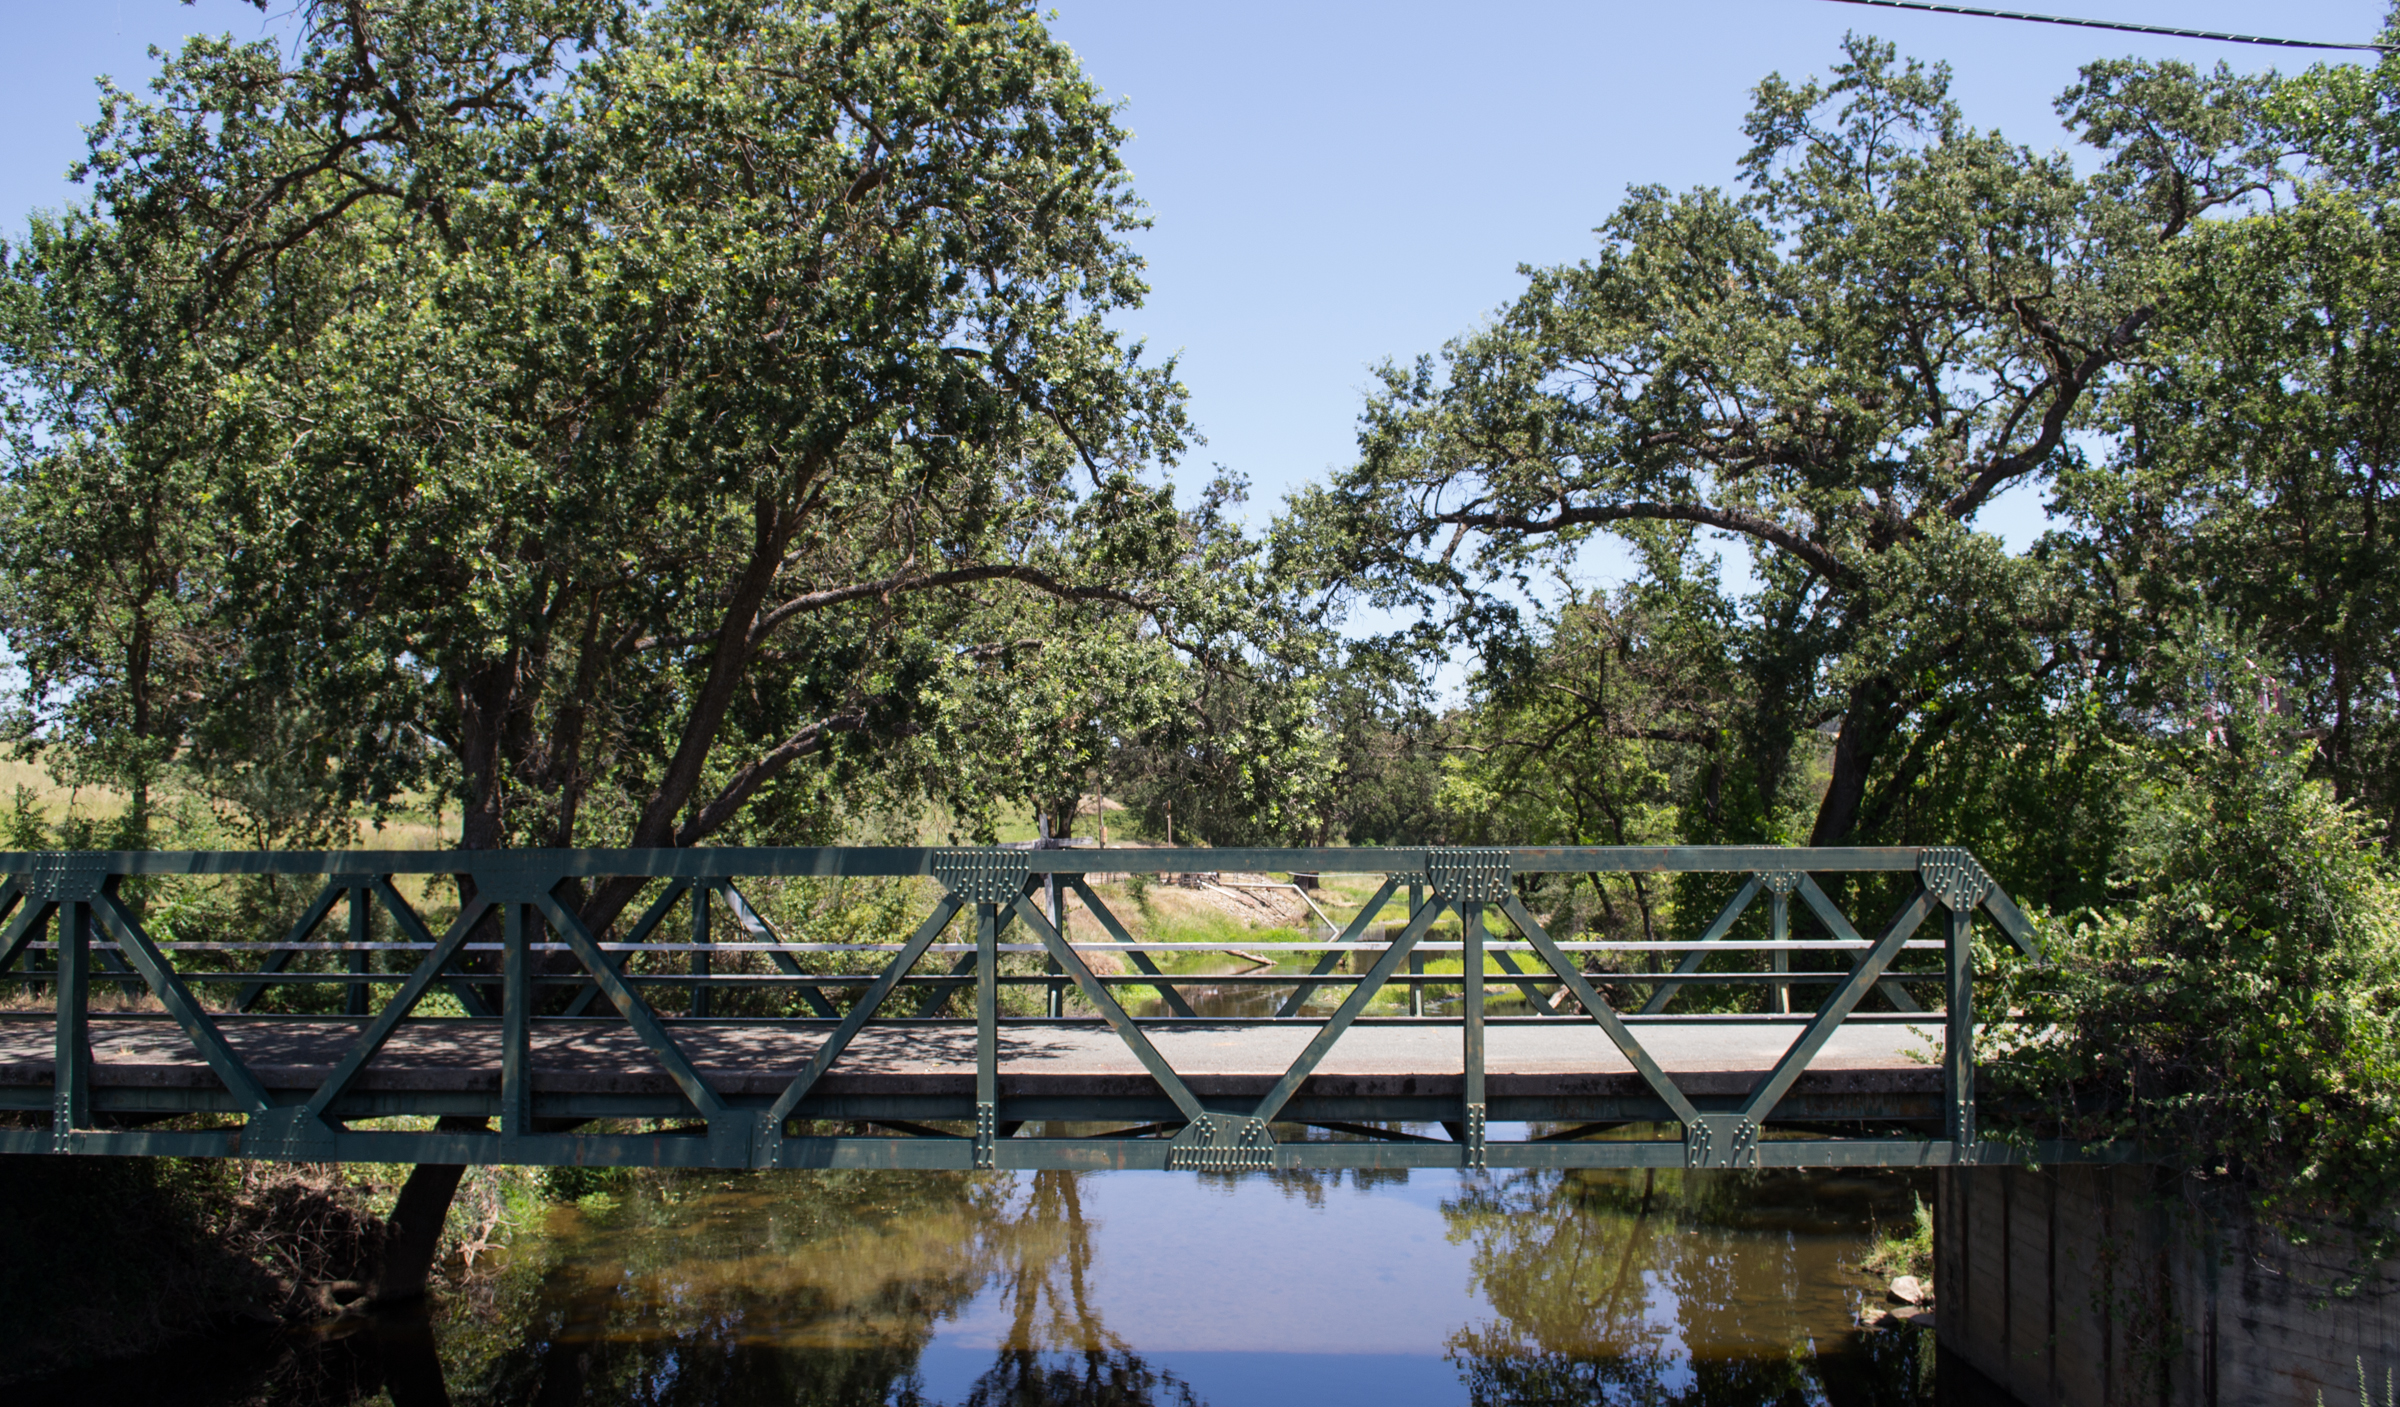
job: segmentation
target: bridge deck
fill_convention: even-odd
[[[1156,1089],[1124,1042],[1097,1021],[1007,1024],[1000,1029],[1001,1095],[1008,1097],[1103,1098],[1149,1095]],[[1621,1098],[1645,1092],[1627,1060],[1592,1022],[1489,1027],[1486,1080],[1492,1097]],[[1459,1029],[1375,1024],[1346,1030],[1303,1087],[1303,1096],[1341,1098],[1457,1096],[1462,1084]],[[973,1096],[976,1034],[968,1024],[930,1024],[865,1028],[818,1088],[827,1096]],[[538,1094],[673,1097],[675,1087],[621,1020],[537,1021],[532,1032],[532,1088]],[[1802,1096],[1939,1093],[1940,1018],[1917,1024],[1847,1024],[1835,1030],[1793,1092]],[[1214,1098],[1256,1097],[1284,1073],[1316,1028],[1177,1023],[1144,1028],[1161,1053],[1199,1096]],[[1801,1033],[1799,1024],[1715,1020],[1642,1024],[1637,1037],[1689,1096],[1745,1094]],[[489,1093],[499,1091],[500,1033],[494,1022],[436,1021],[405,1023],[353,1087],[361,1092]],[[728,1097],[772,1098],[825,1040],[831,1024],[690,1022],[674,1025],[676,1040],[711,1084]],[[97,1089],[203,1090],[217,1087],[216,1077],[179,1030],[166,1021],[95,1016],[91,1027]],[[227,1041],[264,1085],[279,1092],[314,1090],[355,1041],[364,1021],[223,1018]],[[0,1087],[48,1089],[53,1081],[51,1031],[46,1020],[0,1021]]]

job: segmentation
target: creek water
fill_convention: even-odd
[[[1643,1404],[1733,1407],[2004,1403],[1917,1329],[1861,1329],[1861,1316],[1883,1305],[1882,1283],[1857,1268],[1881,1230],[1908,1228],[1930,1183],[1919,1173],[1415,1172],[1328,1173],[661,1173],[595,1179],[589,1195],[549,1207],[512,1245],[506,1266],[415,1315],[372,1316],[299,1341],[221,1344],[37,1388],[18,1403],[142,1400],[153,1407],[276,1404],[592,1404],[599,1407],[1523,1407]],[[1287,986],[1194,986],[1184,988],[1206,1015],[1263,1015],[1290,994]],[[1523,1126],[1494,1125],[1495,1140],[1525,1137]]]
[[[1988,1401],[1919,1329],[1859,1329],[1881,1286],[1855,1268],[1877,1226],[1907,1225],[1923,1185],[1906,1173],[1414,1172],[1347,1174],[801,1172],[643,1175],[548,1210],[502,1271],[418,1317],[369,1318],[336,1335],[126,1367],[19,1399],[169,1403],[603,1404],[852,1407],[1218,1407],[1599,1404],[1893,1404]]]

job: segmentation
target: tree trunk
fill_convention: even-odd
[[[1875,758],[1891,734],[1892,690],[1886,681],[1875,677],[1861,682],[1852,689],[1835,744],[1830,780],[1809,843],[1817,848],[1848,843],[1857,824]]]
[[[460,1164],[421,1164],[414,1166],[387,1220],[387,1238],[371,1297],[376,1306],[410,1302],[423,1297],[451,1204],[466,1167]],[[436,1122],[438,1132],[484,1132],[489,1123],[484,1118],[446,1115]]]

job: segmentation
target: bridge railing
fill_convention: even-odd
[[[0,1151],[211,1155],[319,1160],[924,1167],[1662,1166],[1727,1167],[1964,1162],[2007,1156],[1976,1129],[1972,925],[1980,914],[2031,955],[2031,925],[1970,854],[1957,848],[957,849],[893,847],[639,851],[0,854],[0,1107],[17,1111]],[[1200,870],[1368,875],[1377,887],[1341,932],[1325,939],[1247,944],[1306,962],[1292,971],[1199,974],[1162,969],[1156,957],[1228,945],[1138,940],[1089,877]],[[1555,940],[1524,900],[1526,875],[1709,874],[1732,895],[1695,935],[1642,942]],[[904,943],[790,942],[750,900],[762,881],[929,878],[930,911]],[[1939,1040],[1939,1102],[1885,1090],[1795,1098],[1809,1067],[1845,1027],[1896,1022]],[[1485,1033],[1496,1025],[1586,1030],[1595,1026],[1633,1076],[1630,1089],[1523,1076],[1495,1100]],[[1345,1095],[1315,1076],[1343,1037],[1380,1025],[1457,1030],[1454,1066]],[[179,886],[273,874],[315,892],[283,931],[178,939]],[[1041,1094],[1003,1089],[1013,1042],[1102,1031],[1142,1074]],[[1297,1027],[1262,1073],[1195,1068],[1196,1033]],[[1690,1088],[1689,1054],[1739,1030],[1785,1042],[1743,1069],[1746,1088]],[[1258,988],[1269,1000],[1244,1016],[1195,1009],[1186,989]],[[1836,894],[1898,896],[1869,938]],[[1697,1017],[1669,1009],[1698,988],[1755,992]],[[1682,1081],[1650,1047],[1664,1032],[1685,1042]],[[1590,970],[1596,954],[1622,954],[1652,971]],[[561,1091],[550,1066],[581,1059],[581,1085]],[[859,1070],[886,1075],[877,1092],[840,1089]],[[1122,953],[1132,970],[1096,971],[1088,954]],[[1531,1123],[1545,1132],[1494,1140],[1489,1126]],[[1731,936],[1762,906],[1766,938]],[[1911,950],[1939,954],[1933,967],[1902,965]],[[1735,971],[1708,958],[1763,953]],[[1838,965],[1794,971],[1795,952]]]

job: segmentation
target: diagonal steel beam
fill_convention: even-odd
[[[1550,1006],[1548,996],[1541,992],[1533,981],[1520,981],[1512,983],[1525,997],[1534,1015],[1546,1017],[1563,1015]],[[1495,951],[1490,955],[1508,976],[1532,976],[1521,970],[1512,954],[1505,951]]]
[[[1713,943],[1723,938],[1762,889],[1758,876],[1752,873],[1697,941],[1704,943]],[[1658,984],[1640,1010],[1641,1015],[1659,1014],[1680,989],[1680,984]],[[1687,953],[1674,970],[1674,975],[1688,975],[1697,972],[1710,954],[1702,949]]]
[[[761,1124],[769,1138],[780,1138],[785,1121],[838,1059],[924,953],[965,906],[957,897],[946,894],[877,979],[855,1002],[840,1024],[762,1117]]]
[[[679,878],[671,880],[662,894],[643,913],[622,941],[629,943],[641,943],[654,931],[681,898],[693,886],[691,881]],[[563,1013],[567,1018],[582,1017],[600,994],[598,983],[586,980],[577,991],[575,997]]]
[[[46,922],[51,905],[40,901],[32,901],[24,904],[14,915],[4,932],[0,932],[0,973],[5,973],[48,926]]]
[[[1277,1084],[1264,1096],[1250,1117],[1262,1123],[1270,1121],[1293,1096],[1331,1047],[1352,1024],[1420,940],[1447,903],[1438,896],[1419,910],[1331,1017],[1306,1046]]]
[[[1130,1048],[1172,1103],[1189,1119],[1199,1119],[1208,1112],[1108,990],[1098,981],[1087,965],[1027,897],[1020,897],[1014,903],[1021,921],[1034,932],[1052,958],[1065,970],[1122,1041]]]
[[[386,1043],[401,1020],[411,1012],[463,946],[473,929],[493,905],[481,897],[468,904],[328,1077],[300,1108],[304,1118],[321,1120],[324,1113],[344,1092]]]
[[[1397,874],[1386,877],[1382,885],[1335,941],[1346,946],[1360,943],[1366,930],[1377,918],[1406,876]],[[1276,1013],[1280,1020],[1296,1016],[1321,983],[1302,983]],[[1316,978],[1328,975],[1346,954],[1338,947],[1322,953],[1309,975]]]
[[[108,886],[93,896],[91,907],[95,915],[115,934],[129,961],[138,969],[152,991],[246,1113],[264,1112],[273,1102],[261,1084],[225,1040],[220,1029],[192,995],[155,944]]]
[[[946,985],[929,988],[920,999],[914,1016],[920,1019],[930,1018],[950,1001],[955,989]],[[951,977],[963,977],[977,968],[977,954],[970,952],[959,955],[945,975]]]
[[[283,942],[289,946],[278,948],[269,953],[258,969],[261,974],[280,973],[298,952],[297,945],[306,942],[321,925],[333,906],[347,892],[344,877],[332,878],[288,931]],[[271,984],[263,980],[243,984],[232,1007],[235,1012],[247,1012]]]
[[[1902,951],[1902,946],[1933,909],[1936,900],[1922,889],[1901,907],[1874,946],[1836,988],[1775,1067],[1753,1089],[1738,1114],[1754,1124],[1762,1123],[1843,1021],[1876,984],[1886,966]]]
[[[627,983],[578,916],[545,891],[532,903],[564,939],[637,1035],[699,1114],[713,1121],[723,1119],[730,1110],[722,1098],[698,1072],[646,1002]]]
[[[1572,992],[1587,1012],[1679,1121],[1689,1124],[1698,1120],[1697,1109],[1666,1074],[1613,1009],[1598,994],[1567,954],[1560,949],[1521,901],[1512,894],[1502,898],[1500,907],[1517,929]]]
[[[1983,896],[1981,904],[2026,956],[2039,961],[2043,958],[2032,923],[2010,896],[1997,884],[1992,884]]]
[[[1804,900],[1835,937],[1848,942],[1864,942],[1863,938],[1811,876],[1803,871],[1799,888]],[[1923,1012],[1923,1008],[1896,978],[1887,977],[1878,984],[1887,998],[1902,1012]]]
[[[1113,940],[1121,944],[1130,944],[1135,942],[1113,913],[1104,906],[1081,874],[1067,877],[1070,887]],[[1192,1019],[1196,1014],[1176,988],[1163,982],[1154,988],[1174,1016]],[[1129,954],[1138,969],[1146,975],[1163,976],[1148,953],[1137,950]]]
[[[747,934],[754,938],[762,938],[779,945],[787,940],[758,913],[728,878],[708,886],[721,896],[729,911]],[[820,988],[803,983],[795,989],[816,1017],[831,1018],[839,1013]],[[769,956],[787,976],[807,976],[806,970],[793,955],[779,950],[769,951]]]
[[[931,1018],[950,1000],[954,989],[947,987],[932,987],[921,997],[914,1015],[920,1019]],[[979,967],[978,953],[969,952],[961,955],[945,975],[954,978],[978,972]],[[992,941],[997,943],[1014,919],[1013,908],[999,906]]]
[[[371,876],[370,885],[379,901],[411,943],[433,945],[435,940],[415,911],[399,894],[388,875]],[[454,974],[443,979],[467,1016],[488,1018],[495,1015],[476,990],[476,984]],[[472,906],[479,917],[490,905]]]

